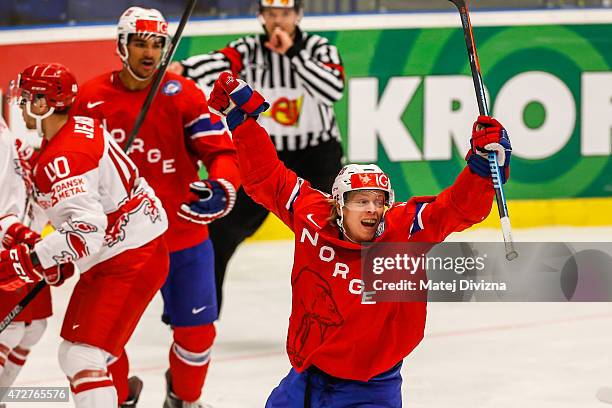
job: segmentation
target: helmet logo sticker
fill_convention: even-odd
[[[168,23],[164,21],[148,20],[144,20],[140,19],[136,21],[136,33],[150,33],[167,35]]]
[[[351,184],[353,188],[382,188],[386,189],[389,185],[389,181],[387,176],[383,173],[357,173],[351,175]]]
[[[293,8],[295,5],[295,0],[261,0],[261,3],[260,3],[262,7],[274,7],[289,8]]]

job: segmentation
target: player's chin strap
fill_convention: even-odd
[[[344,217],[343,210],[344,206],[342,204],[340,207],[339,213],[340,211],[340,216],[336,221],[337,224],[341,234],[349,241],[356,244],[360,244],[359,243],[351,238],[348,234],[348,233],[344,227],[343,222]]]
[[[128,48],[123,45],[121,45],[123,53],[119,53],[119,56],[123,64],[123,65],[131,76],[138,81],[143,82],[148,80],[153,76],[155,72],[150,76],[148,77],[141,77],[136,74],[131,68],[128,61],[129,55],[127,49]]]
[[[36,123],[36,129],[38,134],[41,138],[44,136],[42,128],[42,120],[43,120],[50,116],[54,113],[55,109],[54,107],[50,107],[49,111],[42,115],[33,114],[31,110],[31,102],[29,101],[27,102],[26,103],[26,110],[27,114],[35,119]]]
[[[132,77],[138,81],[144,82],[152,78],[155,73],[160,66],[166,54],[167,49],[166,49],[168,41],[166,39],[164,42],[164,49],[162,55],[155,71],[148,77],[140,77],[134,72],[130,66],[128,61],[129,57],[129,52],[127,48],[127,45],[122,42],[120,44],[121,49],[117,53],[122,62],[124,66]],[[151,33],[142,35],[143,39],[147,39],[155,35]]]

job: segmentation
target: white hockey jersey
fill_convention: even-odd
[[[168,224],[166,214],[159,200],[144,178],[139,177],[137,168],[114,141],[111,135],[105,131],[98,121],[88,117],[77,116],[71,118],[50,141],[43,143],[39,157],[33,171],[35,199],[38,205],[44,210],[55,230],[36,245],[35,250],[43,267],[48,268],[54,265],[74,261],[82,273],[99,263],[127,250],[139,247],[163,234]]]
[[[0,217],[8,214],[12,214],[21,219],[25,216],[27,195],[26,186],[24,182],[24,174],[25,170],[22,166],[18,155],[16,139],[10,131],[1,115],[0,117]],[[0,228],[0,241],[3,235]]]

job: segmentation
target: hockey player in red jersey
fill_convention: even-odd
[[[199,400],[209,365],[211,349],[215,335],[214,323],[218,316],[214,277],[214,260],[211,242],[208,238],[207,224],[229,213],[234,204],[236,190],[239,186],[239,174],[235,149],[220,117],[210,114],[204,94],[193,81],[172,73],[165,73],[146,119],[127,153],[158,194],[169,216],[169,228],[166,234],[170,252],[170,274],[162,290],[164,301],[163,321],[172,327],[174,340],[169,353],[168,392],[164,407],[200,407]],[[121,71],[106,73],[82,85],[75,106],[75,112],[99,118],[118,143],[124,146],[157,71],[168,39],[166,21],[158,10],[131,7],[121,15],[118,25],[117,52],[124,65]],[[123,356],[110,369],[118,379],[120,371],[127,372],[127,358]],[[200,180],[198,174],[198,162],[203,163],[208,173],[208,179]],[[128,396],[127,388],[117,381],[120,402]]]
[[[266,407],[401,407],[401,361],[422,341],[426,316],[426,302],[392,302],[362,303],[361,248],[365,242],[441,242],[452,232],[462,230],[483,220],[490,212],[494,194],[484,150],[504,150],[502,171],[505,182],[510,158],[510,145],[506,132],[499,122],[489,117],[479,117],[472,134],[472,147],[467,158],[468,164],[452,185],[437,196],[413,198],[406,202],[396,203],[389,179],[376,165],[347,165],[339,173],[334,183],[331,196],[315,189],[280,162],[267,133],[255,120],[268,104],[245,83],[228,73],[221,73],[210,96],[210,107],[225,114],[237,148],[243,185],[248,195],[278,216],[295,234],[295,258],[291,277],[293,298],[287,341],[287,352],[293,368],[269,397]]]
[[[117,394],[107,370],[107,360],[122,355],[124,347],[146,307],[167,277],[169,259],[163,234],[167,228],[167,217],[161,203],[133,163],[121,150],[97,120],[83,116],[70,116],[69,111],[77,91],[76,80],[66,67],[58,64],[38,64],[26,68],[17,79],[17,94],[26,126],[37,131],[44,139],[33,173],[34,200],[45,212],[55,230],[30,248],[28,240],[0,253],[0,288],[12,290],[44,279],[50,284],[59,284],[70,275],[72,262],[76,263],[81,273],[70,299],[61,331],[62,341],[59,350],[60,367],[69,379],[76,408],[113,408],[118,405]],[[27,227],[3,224],[3,239],[8,238],[7,234]]]
[[[243,36],[234,40],[222,49],[210,53],[192,56],[180,62],[174,62],[167,68],[195,80],[208,94],[220,72],[227,71],[238,76],[267,97],[272,107],[261,116],[261,123],[274,142],[279,158],[286,166],[311,183],[312,187],[325,191],[330,191],[336,175],[342,166],[343,155],[340,130],[333,106],[342,98],[345,87],[345,75],[340,51],[324,36],[302,30],[301,23],[305,4],[304,0],[247,0],[256,3],[258,21],[262,24],[263,32]],[[256,203],[240,188],[237,193],[236,206],[228,216],[211,224],[210,233],[215,251],[215,263],[218,304],[222,305],[223,285],[230,261],[239,245],[258,230],[267,218],[269,211]]]
[[[10,249],[21,243],[25,243],[31,248],[41,238],[35,231],[40,231],[46,222],[39,211],[31,212],[31,201],[29,197],[32,193],[31,168],[35,150],[12,135],[2,117],[0,115],[0,185],[2,189],[0,196],[0,232],[2,248]],[[0,390],[9,387],[13,384],[25,362],[32,347],[40,340],[47,326],[47,318],[52,315],[51,294],[48,285],[13,321],[0,335]],[[0,290],[0,319],[4,318],[9,312],[25,295],[32,287],[27,285],[15,291]],[[23,220],[30,224],[32,229],[27,228],[20,222]],[[0,400],[4,394],[0,391]]]

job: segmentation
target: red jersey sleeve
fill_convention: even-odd
[[[219,53],[223,54],[227,60],[230,64],[230,69],[234,75],[239,75],[244,68],[243,59],[242,55],[234,47],[228,46],[225,48],[220,50]]]
[[[278,158],[276,151],[267,132],[253,119],[247,119],[244,123],[236,128],[233,132],[234,142],[237,148],[240,165],[240,174],[244,189],[250,197],[280,218],[289,228],[293,229],[295,210],[299,202],[299,207],[304,207],[325,201],[328,197],[322,193],[312,188],[309,183],[284,166]]]
[[[466,167],[459,175],[453,184],[444,190],[437,196],[415,197],[390,211],[389,215],[396,219],[403,218],[405,222],[409,222],[409,235],[411,241],[430,242],[434,243],[441,242],[451,233],[461,231],[484,220],[490,212],[492,205],[494,194],[492,183],[490,179],[485,179],[473,173]]]
[[[103,118],[99,111],[95,109],[89,109],[88,104],[96,97],[89,90],[91,87],[90,82],[87,82],[80,87],[76,97],[70,109],[69,113],[71,117],[78,116],[85,116],[94,118],[100,120],[104,119]]]
[[[71,116],[89,116],[86,107],[86,98],[84,95],[84,91],[81,87],[71,107],[69,112]]]
[[[184,116],[183,120],[185,136],[187,140],[187,144],[206,168],[210,178],[222,178],[231,182],[237,190],[240,185],[240,180],[236,150],[224,124],[219,116],[211,113],[208,108],[205,95],[192,80],[183,80],[185,91],[188,96],[185,100]]]

